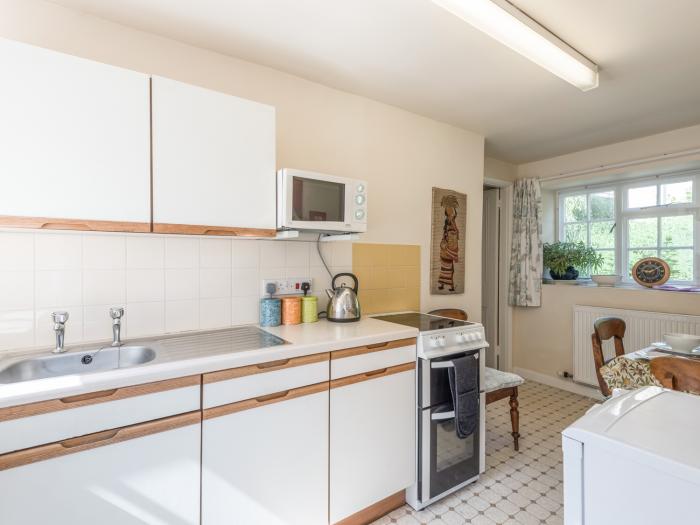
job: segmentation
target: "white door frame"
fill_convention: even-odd
[[[500,231],[501,255],[499,272],[500,292],[499,330],[500,344],[501,368],[506,371],[512,371],[512,318],[513,310],[508,301],[510,273],[513,221],[513,185],[510,184],[501,188],[501,214]]]
[[[499,341],[500,369],[507,371],[513,371],[512,356],[512,317],[513,309],[508,303],[508,287],[510,272],[510,264],[512,241],[513,187],[513,182],[485,177],[484,185],[501,188],[500,203],[500,247],[499,288]]]

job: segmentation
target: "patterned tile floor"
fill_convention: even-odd
[[[487,406],[486,472],[477,482],[418,512],[406,505],[376,521],[374,525],[398,524],[403,525],[461,525],[465,524],[484,525],[500,524],[513,525],[559,525],[563,524],[561,431],[595,403],[591,399],[533,382],[527,382],[519,389],[521,438],[519,452],[513,451],[508,403],[506,399]]]

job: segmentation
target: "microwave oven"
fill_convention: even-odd
[[[312,172],[285,168],[277,172],[277,229],[290,229],[323,232],[346,233],[359,233],[367,231],[367,182],[365,181]]]

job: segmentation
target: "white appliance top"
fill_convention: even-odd
[[[700,417],[700,396],[688,394],[656,387],[646,387],[606,401],[592,408],[589,412],[563,431],[563,435],[584,443],[588,443],[616,448],[620,453],[633,454],[635,460],[649,462],[658,468],[663,468],[700,484]]]
[[[377,316],[373,318],[384,321],[401,324],[419,329],[420,333],[417,342],[417,354],[419,358],[427,359],[454,354],[468,350],[487,348],[489,344],[485,341],[485,335],[483,325],[476,322],[464,321],[416,312],[403,312]]]

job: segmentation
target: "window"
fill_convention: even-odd
[[[615,190],[596,190],[582,193],[568,194],[562,197],[560,208],[562,218],[559,237],[562,241],[573,242],[582,242],[596,249],[603,257],[604,262],[600,272],[610,274],[615,273],[616,264],[615,235]]]
[[[640,258],[652,256],[664,258],[671,266],[671,281],[682,283],[697,283],[700,279],[700,256],[696,250],[700,245],[700,227],[698,223],[700,204],[698,184],[700,179],[698,172],[625,182],[616,185],[580,188],[574,188],[559,192],[558,223],[558,240],[573,242],[581,241],[592,247],[603,256],[604,264],[599,273],[621,273],[626,280],[631,280],[631,269]]]

